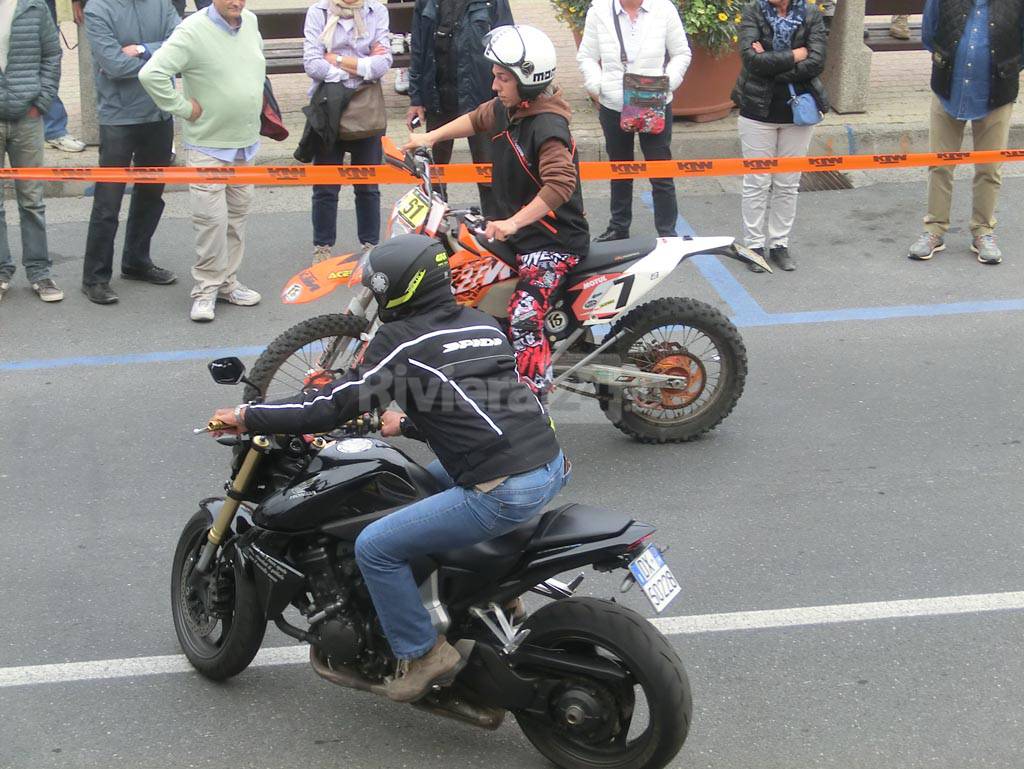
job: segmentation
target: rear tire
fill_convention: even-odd
[[[648,722],[644,732],[631,741],[625,738],[589,742],[559,717],[561,702],[574,695],[566,688],[579,687],[585,700],[588,695],[586,688],[595,684],[584,679],[567,679],[564,687],[555,689],[549,704],[550,720],[543,720],[522,711],[514,715],[527,738],[545,757],[563,769],[661,769],[675,757],[685,742],[692,716],[692,699],[689,683],[681,661],[664,636],[639,614],[614,602],[584,597],[572,597],[548,604],[529,617],[523,625],[531,631],[525,643],[538,647],[567,649],[577,654],[600,650],[605,661],[611,657],[631,674],[635,686],[639,686],[647,702]],[[632,689],[609,693],[597,681],[592,700],[614,698],[617,707],[633,708]]]
[[[268,345],[251,369],[248,378],[252,384],[247,384],[243,396],[246,402],[260,399],[292,396],[310,384],[308,378],[311,370],[322,369],[348,368],[350,361],[338,361],[337,356],[351,340],[358,339],[366,327],[365,319],[347,313],[316,316],[301,322],[283,332]],[[334,355],[326,355],[330,360],[322,360],[330,345],[334,345]]]
[[[213,522],[210,512],[201,509],[189,520],[181,534],[174,555],[171,590],[172,615],[177,636],[183,651],[190,662],[203,676],[213,680],[224,680],[240,673],[249,665],[260,648],[266,628],[266,621],[259,607],[255,589],[238,564],[225,560],[222,553],[217,556],[213,569],[220,569],[218,588],[224,595],[225,610],[220,617],[210,614],[196,591],[188,581]]]
[[[663,373],[678,373],[688,381],[685,389],[655,388],[626,388],[616,392],[601,388],[601,393],[622,399],[621,408],[612,410],[602,400],[602,408],[618,429],[643,443],[683,442],[692,440],[715,427],[731,413],[743,391],[747,372],[747,351],[737,328],[716,308],[694,299],[673,297],[660,299],[635,307],[615,324],[611,333],[626,329],[614,348],[622,366]]]

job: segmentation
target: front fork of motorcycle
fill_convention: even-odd
[[[263,452],[270,446],[270,440],[264,436],[258,435],[252,437],[251,445],[240,468],[226,493],[227,497],[210,530],[199,560],[193,572],[196,576],[208,573],[216,552],[231,524],[249,486]]]
[[[340,358],[336,349],[325,350],[320,369],[332,369],[349,368],[357,363],[363,351],[376,331],[378,311],[374,294],[368,288],[361,288],[356,291],[345,312],[366,319],[366,330],[361,334],[359,339],[350,340],[345,350],[341,351]],[[342,366],[337,365],[340,359]]]

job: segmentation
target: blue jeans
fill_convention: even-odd
[[[68,114],[58,94],[53,100],[47,112],[43,115],[44,135],[45,140],[53,140],[64,136],[68,133],[67,126]],[[46,0],[51,17],[56,25],[57,22],[55,0]]]
[[[45,216],[44,183],[40,180],[15,180],[15,189],[19,214],[22,249],[22,261],[30,284],[50,276],[51,262],[48,250]],[[43,167],[43,125],[41,117],[32,118],[27,116],[17,121],[0,121],[0,166],[5,155],[9,157],[11,167]],[[9,280],[15,272],[15,266],[8,243],[6,222],[3,213],[3,200],[0,196],[0,279]]]
[[[495,538],[508,532],[537,515],[566,482],[563,453],[559,453],[548,465],[510,477],[489,492],[457,486],[437,460],[427,468],[445,490],[386,516],[364,529],[355,542],[356,559],[393,652],[398,659],[413,659],[423,656],[435,645],[437,634],[422,600],[408,561],[415,557],[465,547]]]
[[[339,185],[314,185],[312,199],[313,245],[333,246],[336,241]],[[382,163],[382,146],[379,136],[359,140],[337,142],[333,147],[322,149],[314,158],[313,165],[340,165],[345,154],[349,154],[351,165],[378,165]],[[378,244],[380,235],[380,194],[378,185],[353,185],[358,239],[361,244]]]
[[[48,111],[43,115],[44,133],[45,140],[55,140],[67,135],[68,131],[67,127],[68,117],[66,110],[59,96],[55,96]]]

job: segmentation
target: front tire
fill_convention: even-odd
[[[212,601],[208,590],[204,596],[188,581],[213,522],[210,512],[201,509],[187,523],[180,536],[174,555],[171,590],[172,615],[176,634],[185,656],[202,675],[213,680],[224,680],[240,673],[251,663],[261,645],[266,628],[266,621],[259,607],[254,586],[242,573],[239,565],[223,558],[223,552],[215,558],[210,578],[215,596]]]
[[[686,738],[692,716],[692,697],[686,673],[679,658],[664,636],[639,614],[614,602],[584,597],[573,597],[550,603],[529,617],[523,626],[531,631],[525,643],[538,647],[564,650],[577,655],[593,654],[615,662],[628,672],[632,686],[619,686],[582,676],[569,678],[552,690],[547,720],[521,711],[514,714],[526,737],[545,757],[563,769],[661,769],[677,755]],[[647,705],[647,723],[642,732],[631,738],[631,726],[639,690]],[[587,708],[604,708],[608,723],[592,718]],[[571,725],[572,706],[587,716],[582,724]]]
[[[352,361],[340,359],[340,355],[352,340],[357,340],[366,328],[365,319],[346,313],[321,315],[301,322],[283,332],[268,345],[251,369],[243,396],[246,402],[288,397],[309,386],[327,384],[319,378],[324,370],[347,369]]]
[[[676,376],[686,381],[684,388],[643,387],[626,388],[610,393],[602,387],[603,394],[621,399],[620,408],[610,410],[603,400],[602,408],[618,429],[643,443],[683,442],[692,440],[715,427],[731,413],[743,391],[747,372],[747,351],[737,328],[716,308],[694,299],[673,297],[660,299],[635,307],[615,324],[611,333],[624,332],[614,349],[624,367]]]

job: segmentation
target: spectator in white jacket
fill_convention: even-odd
[[[623,108],[623,50],[629,72],[644,75],[668,75],[670,92],[680,87],[692,56],[676,6],[669,0],[594,0],[588,11],[582,40],[577,57],[587,92],[599,105],[599,118],[604,134],[608,158],[613,161],[632,161],[634,157],[634,134],[620,129],[620,115]],[[632,215],[632,180],[611,181],[611,218],[606,231],[595,238],[595,243],[628,238]],[[651,179],[657,233],[663,237],[675,236],[678,213],[673,178]],[[665,129],[659,133],[639,133],[640,147],[646,160],[671,160],[671,107],[666,104]],[[621,49],[615,23],[617,15],[622,37]]]

